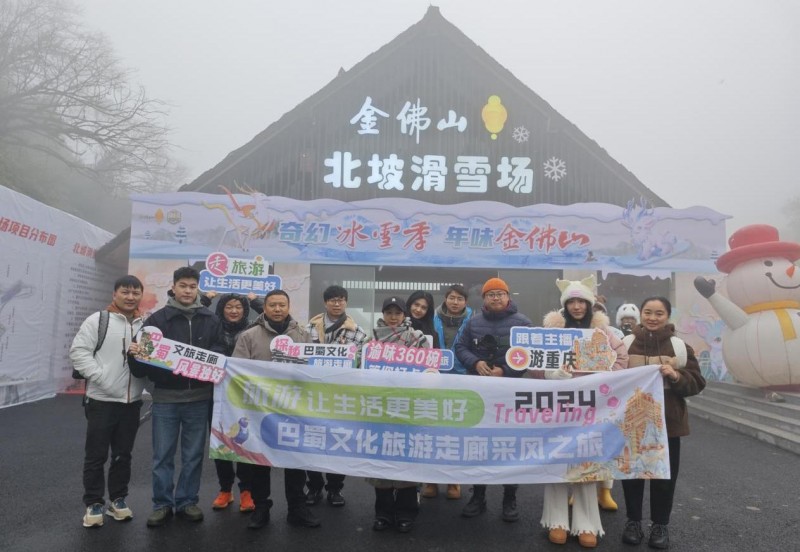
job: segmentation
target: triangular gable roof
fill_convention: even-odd
[[[446,95],[454,105],[463,106],[479,97],[483,100],[499,89],[512,114],[523,114],[531,120],[531,150],[538,190],[526,197],[511,196],[497,200],[519,205],[535,203],[570,204],[580,202],[602,202],[623,205],[630,199],[644,197],[654,206],[669,206],[603,149],[441,15],[437,7],[431,6],[421,20],[347,71],[341,71],[332,81],[213,167],[180,190],[220,193],[220,186],[246,185],[271,195],[311,199],[323,197],[352,200],[391,194],[378,192],[375,186],[364,186],[368,192],[338,189],[322,183],[325,172],[323,161],[335,151],[350,151],[362,158],[364,168],[378,141],[364,146],[363,137],[357,136],[349,122],[368,94],[387,105],[400,98],[415,99],[424,92]],[[542,177],[542,161],[550,158],[566,159],[567,176],[560,182]],[[406,191],[393,194],[440,203],[496,198],[467,196],[414,196],[406,184]],[[491,143],[498,155],[514,154],[510,127],[504,138],[508,152]],[[389,151],[403,150],[410,157],[424,153],[413,145],[395,147]],[[452,140],[438,143],[431,151],[438,151],[452,146]],[[475,128],[482,126],[472,107],[470,124]],[[454,156],[466,147],[462,143],[449,152]]]

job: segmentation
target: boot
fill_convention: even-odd
[[[598,495],[598,503],[603,510],[612,511],[618,511],[618,506],[611,494],[611,490],[603,487],[599,487],[597,495]]]
[[[486,511],[486,500],[485,496],[486,488],[484,485],[479,486],[475,485],[472,490],[472,496],[469,502],[463,509],[461,513],[462,517],[470,518],[475,517]]]
[[[597,538],[595,534],[590,532],[581,532],[578,536],[578,540],[580,545],[585,548],[595,548],[597,545]]]
[[[447,491],[446,495],[448,500],[457,500],[461,498],[461,489],[460,485],[456,484],[447,484]]]
[[[550,528],[548,536],[549,541],[555,544],[565,544],[567,540],[567,531],[561,528]]]
[[[661,549],[665,549],[669,548],[669,539],[668,526],[666,525],[652,523],[648,544],[649,548]]]
[[[502,519],[506,522],[514,522],[518,521],[519,517],[516,501],[516,489],[506,489],[504,492],[502,507]]]
[[[421,495],[424,498],[434,498],[438,496],[438,485],[434,484],[429,484],[425,483],[427,484],[423,484],[423,487]]]

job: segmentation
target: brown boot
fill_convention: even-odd
[[[460,485],[456,484],[448,484],[447,487],[447,494],[446,492],[447,499],[453,500],[457,500],[461,498],[461,489]]]
[[[423,498],[434,498],[438,496],[438,485],[434,484],[423,484],[423,488],[421,494]]]
[[[579,543],[582,547],[589,548],[595,548],[597,545],[597,538],[595,534],[588,532],[583,532],[578,535],[578,539]]]
[[[549,541],[555,544],[565,544],[567,540],[567,531],[563,529],[559,528],[553,528],[549,530],[549,536],[548,534]]]

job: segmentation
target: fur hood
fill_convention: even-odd
[[[563,309],[552,311],[545,315],[543,322],[543,327],[561,328],[565,328],[565,319],[563,315]],[[602,312],[594,312],[592,317],[591,324],[591,328],[600,328],[605,330],[610,324],[610,320],[606,314]]]

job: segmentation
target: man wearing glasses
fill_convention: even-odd
[[[362,348],[368,339],[368,334],[346,312],[348,293],[346,289],[337,285],[331,285],[323,293],[325,312],[317,315],[309,321],[307,328],[313,343],[352,344],[356,345],[356,365],[358,366]],[[327,491],[327,501],[330,506],[341,507],[345,505],[345,499],[342,494],[343,482],[346,476],[332,473],[326,474],[327,485],[321,472],[307,471],[307,487],[306,504],[310,506],[315,505],[321,501],[323,486]]]
[[[490,278],[482,287],[483,303],[481,311],[468,321],[455,346],[456,357],[467,369],[469,375],[504,377],[521,377],[524,372],[518,372],[509,368],[505,361],[505,355],[510,346],[510,329],[514,326],[532,326],[531,320],[519,312],[516,306],[510,298],[508,285],[501,278]],[[473,485],[473,495],[462,511],[462,516],[469,518],[477,516],[486,510],[486,485]],[[519,518],[516,502],[516,493],[517,485],[504,485],[504,493],[502,509],[502,519],[507,522],[516,522]]]

